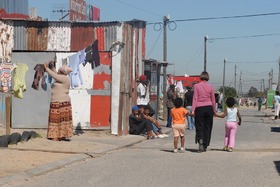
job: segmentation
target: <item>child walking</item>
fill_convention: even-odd
[[[223,118],[226,116],[227,116],[227,118],[225,126],[225,131],[224,146],[223,150],[226,151],[232,152],[235,144],[235,137],[237,128],[237,124],[240,125],[241,125],[241,116],[238,109],[234,106],[235,104],[235,100],[233,97],[229,97],[226,101],[227,108],[225,109],[223,114],[217,114],[216,112],[215,116]],[[237,116],[239,120],[237,121]]]
[[[174,101],[175,108],[171,109],[172,122],[172,126],[174,137],[174,153],[177,153],[178,151],[178,146],[179,136],[181,140],[181,146],[180,151],[183,152],[185,151],[184,145],[185,143],[185,137],[184,137],[186,125],[185,126],[186,119],[186,115],[195,116],[187,111],[183,106],[183,100],[180,98],[176,98]]]

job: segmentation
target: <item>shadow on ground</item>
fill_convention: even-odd
[[[274,161],[275,166],[277,171],[278,171],[278,172],[280,176],[280,161]]]

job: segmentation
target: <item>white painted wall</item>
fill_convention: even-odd
[[[71,98],[72,109],[73,119],[73,124],[74,128],[78,126],[79,126],[84,129],[88,129],[91,128],[90,125],[90,109],[91,99],[90,90],[92,90],[93,84],[93,78],[94,72],[91,68],[91,64],[87,63],[84,67],[81,63],[80,68],[82,79],[84,84],[76,88],[70,90],[69,94]],[[57,53],[57,60],[56,69],[58,69],[62,64],[63,59],[64,59],[76,53]]]
[[[115,51],[113,51],[112,54],[112,87],[111,106],[111,134],[117,135],[118,133],[119,106],[120,88],[120,84],[121,74],[120,76],[121,68],[121,55],[122,51],[118,53]],[[122,26],[117,28],[117,41],[123,41],[122,38]]]

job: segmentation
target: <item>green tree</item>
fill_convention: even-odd
[[[236,97],[237,95],[236,89],[232,87],[229,87],[225,86],[225,98],[232,97]],[[223,92],[223,86],[221,86],[219,90],[222,94]]]
[[[256,88],[252,86],[251,86],[248,92],[248,96],[251,97],[256,97],[258,93],[258,92],[257,88]]]

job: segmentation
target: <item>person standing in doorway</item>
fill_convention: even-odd
[[[72,110],[71,99],[69,95],[70,83],[70,79],[68,75],[71,71],[72,73],[72,69],[66,65],[61,66],[57,72],[52,61],[49,65],[47,62],[44,66],[47,73],[53,78],[54,78],[55,82],[52,88],[51,95],[50,107],[49,112],[49,117],[47,134],[47,138],[55,141],[66,140],[73,136]]]
[[[139,83],[137,87],[137,104],[139,107],[143,106],[144,108],[148,108],[150,112],[150,116],[153,116],[155,113],[154,109],[149,105],[149,100],[150,102],[149,95],[150,94],[149,89],[150,83],[146,75],[143,75],[139,76]]]
[[[184,96],[185,100],[184,105],[187,110],[191,113],[192,113],[192,105],[194,90],[193,92],[193,87],[189,87],[187,88],[188,90],[185,94],[185,98]],[[195,129],[195,122],[194,117],[188,115],[187,117],[188,119],[188,129]]]
[[[204,71],[200,74],[200,78],[201,82],[200,82],[194,86],[194,93],[192,107],[193,113],[195,116],[196,137],[195,140],[196,143],[199,143],[199,152],[205,152],[210,144],[212,130],[213,122],[213,117],[216,112],[216,105],[213,86],[208,83],[209,77],[209,76],[208,72]]]
[[[175,89],[175,85],[173,84],[171,84],[166,94],[167,94],[167,123],[166,127],[167,127],[171,128],[172,122],[171,109],[174,108],[174,103],[173,103],[176,97]]]

